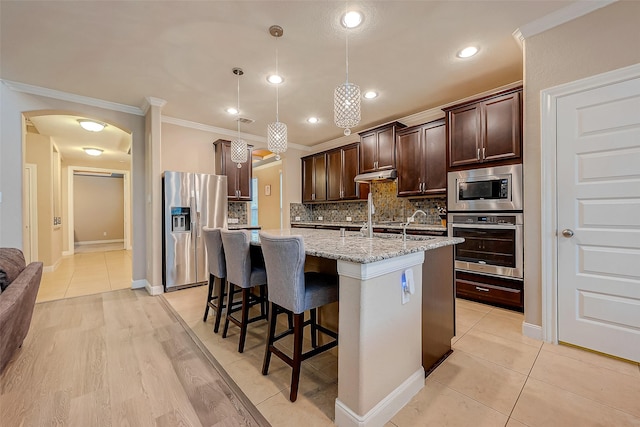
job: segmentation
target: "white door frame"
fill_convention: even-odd
[[[68,226],[68,244],[69,250],[65,253],[72,256],[75,250],[74,239],[74,186],[73,182],[74,172],[79,171],[85,171],[103,173],[110,173],[123,174],[124,198],[124,248],[131,251],[131,243],[130,234],[131,230],[130,221],[131,216],[130,185],[130,171],[113,169],[108,169],[77,166],[68,166]]]
[[[558,340],[557,263],[557,247],[558,243],[557,228],[557,165],[556,151],[557,147],[557,105],[558,99],[578,93],[640,77],[640,63],[627,67],[546,89],[541,92],[541,228],[541,238],[542,260],[541,270],[542,288],[542,324],[543,340],[557,344]]]
[[[26,223],[29,228],[26,238],[30,247],[30,259],[26,260],[27,264],[38,260],[38,221],[37,198],[37,164],[25,163],[24,168],[25,172],[29,174],[29,188],[23,186],[23,196],[26,202],[28,198],[28,209],[23,210],[23,227]]]

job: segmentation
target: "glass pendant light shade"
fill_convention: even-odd
[[[240,121],[238,117],[237,124],[237,138],[231,141],[231,161],[237,164],[237,168],[242,168],[242,163],[246,163],[248,159],[248,146],[245,140],[242,139],[240,135]],[[231,70],[237,77],[238,82],[237,85],[237,97],[238,101],[237,110],[239,115],[240,109],[240,78],[244,73],[241,68],[236,67]]]
[[[361,94],[359,86],[352,83],[346,82],[336,88],[334,94],[334,121],[337,126],[345,129],[344,134],[349,136],[351,132],[350,128],[357,126],[361,119],[361,107],[360,102],[361,98]]]
[[[240,168],[242,167],[242,163],[246,163],[248,159],[248,146],[246,141],[240,138],[238,138],[231,141],[231,158],[232,162],[237,163],[237,167]]]
[[[280,153],[287,151],[287,125],[284,123],[279,121],[279,90],[276,84],[276,121],[268,124],[267,131],[267,149],[276,155],[276,160],[280,160]],[[283,35],[283,28],[277,25],[273,25],[269,29],[270,34],[277,39]],[[278,70],[278,51],[276,47],[276,75],[279,75]]]
[[[287,151],[287,124],[277,121],[272,123],[268,124],[267,133],[267,138],[268,150],[276,154],[276,160],[280,160],[280,153]]]

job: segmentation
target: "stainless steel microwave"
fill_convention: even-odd
[[[448,173],[448,211],[455,212],[480,211],[523,211],[522,164],[511,165],[485,168],[451,172]]]

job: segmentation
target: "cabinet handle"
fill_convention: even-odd
[[[482,158],[483,160],[486,159],[485,152],[485,147],[483,147],[482,150]]]
[[[477,149],[477,154],[476,158],[479,162],[480,158],[480,148]]]
[[[490,290],[487,288],[485,288],[477,286],[474,288],[479,291],[485,292],[489,292]]]

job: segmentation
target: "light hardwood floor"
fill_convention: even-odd
[[[121,290],[94,295],[36,304],[30,331],[21,348],[0,377],[0,423],[1,427],[58,425],[65,426],[255,426],[268,424],[224,373],[217,370],[215,361],[192,340],[190,333],[161,297],[149,297],[144,290]]]

